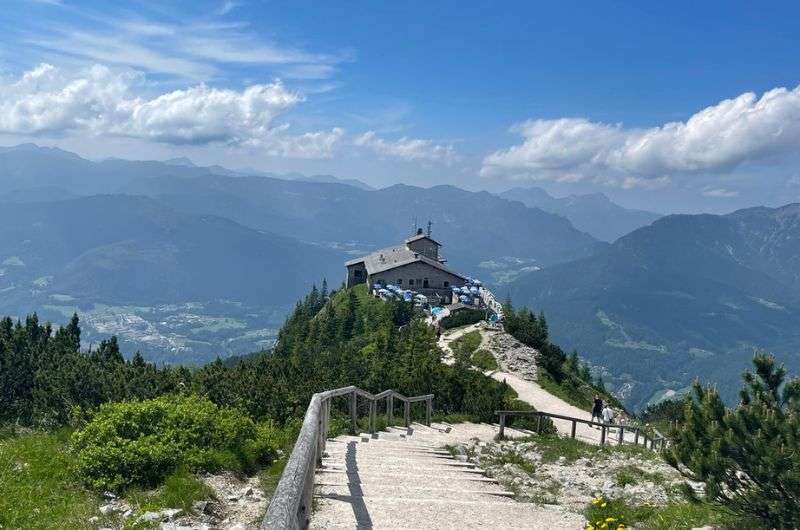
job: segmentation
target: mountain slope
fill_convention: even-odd
[[[630,405],[641,406],[651,399],[656,390],[682,390],[697,376],[727,384],[736,382],[742,369],[747,366],[754,349],[771,349],[795,370],[800,366],[800,285],[797,272],[800,253],[800,205],[790,205],[777,209],[761,208],[739,211],[726,216],[702,215],[671,215],[619,239],[606,250],[590,258],[555,266],[520,278],[511,286],[516,301],[545,310],[555,338],[567,347],[577,348],[589,359],[608,368]]]
[[[127,192],[150,196],[180,210],[197,213],[205,212],[228,216],[243,224],[312,241],[348,248],[354,253],[395,243],[410,235],[415,220],[422,226],[429,218],[433,224],[434,236],[445,245],[444,252],[455,268],[471,274],[484,275],[506,271],[505,267],[542,266],[592,254],[601,245],[589,235],[578,231],[564,218],[483,192],[475,193],[448,186],[427,188],[399,185],[372,191],[336,184],[288,181],[263,177],[228,178],[221,176],[205,176],[197,178],[162,178],[138,179],[123,189]]]
[[[567,197],[559,198],[553,197],[543,189],[536,187],[518,187],[503,192],[499,196],[512,200],[518,200],[530,207],[537,208],[566,217],[578,229],[586,232],[598,239],[604,241],[614,241],[620,237],[636,229],[650,224],[662,215],[642,210],[624,208],[611,201],[606,195],[599,193],[580,195],[571,195]]]
[[[281,236],[255,230],[220,217],[179,213],[149,198],[129,196],[93,196],[74,200],[5,205],[0,211],[0,287],[2,312],[20,315],[43,308],[68,314],[73,308],[88,314],[90,325],[94,314],[97,332],[116,324],[126,332],[125,319],[141,324],[143,338],[150,333],[167,340],[153,342],[130,340],[152,355],[172,348],[169,338],[177,339],[186,330],[191,341],[208,343],[184,348],[186,341],[179,340],[182,356],[200,352],[210,355],[256,350],[255,340],[235,345],[219,343],[234,336],[207,336],[188,325],[193,321],[206,323],[208,328],[245,331],[275,326],[300,295],[325,275],[335,283],[342,275],[342,254]],[[194,303],[181,310],[167,308]],[[118,308],[109,313],[102,308]]]

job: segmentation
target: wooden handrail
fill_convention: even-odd
[[[313,394],[307,409],[299,435],[276,488],[261,526],[261,530],[299,530],[307,528],[310,523],[314,481],[316,467],[320,465],[325,449],[329,426],[331,402],[335,397],[350,396],[351,434],[357,434],[358,427],[357,402],[359,397],[366,399],[370,403],[368,432],[374,436],[376,428],[376,418],[377,400],[386,399],[388,422],[393,421],[394,399],[404,402],[404,422],[406,427],[410,426],[410,407],[412,403],[426,401],[426,415],[425,424],[429,426],[431,421],[433,394],[407,397],[393,390],[386,390],[377,394],[373,394],[354,386],[349,386]]]
[[[525,411],[499,410],[494,413],[500,417],[498,439],[504,438],[506,416],[537,416],[537,433],[541,434],[543,429],[542,422],[543,417],[568,421],[572,422],[570,437],[574,439],[576,435],[576,427],[578,423],[594,426],[599,426],[601,430],[600,444],[605,446],[608,432],[613,428],[618,429],[618,444],[622,445],[625,441],[624,436],[625,430],[634,432],[634,445],[639,445],[640,437],[645,447],[655,450],[665,447],[667,439],[656,430],[652,437],[641,431],[641,427],[629,425],[601,423],[564,415],[539,411]]]

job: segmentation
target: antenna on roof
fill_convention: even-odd
[[[427,225],[427,234],[430,238],[432,231],[432,223],[430,219],[429,218]]]

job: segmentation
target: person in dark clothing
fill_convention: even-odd
[[[603,400],[597,395],[595,394],[593,407],[592,412],[592,416],[591,420],[594,421],[596,417],[600,423],[603,419],[602,417],[602,413],[604,406]]]

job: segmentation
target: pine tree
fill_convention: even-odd
[[[685,405],[685,422],[674,434],[674,443],[665,454],[667,461],[689,480],[704,483],[705,499],[746,517],[756,517],[771,528],[796,528],[800,523],[800,377],[787,381],[784,366],[776,367],[774,357],[760,354],[753,359],[755,373],[745,372],[740,404],[734,409],[726,409],[715,387],[703,387],[697,382],[694,386],[694,396],[687,398]],[[687,486],[687,494],[694,495],[694,491]]]

